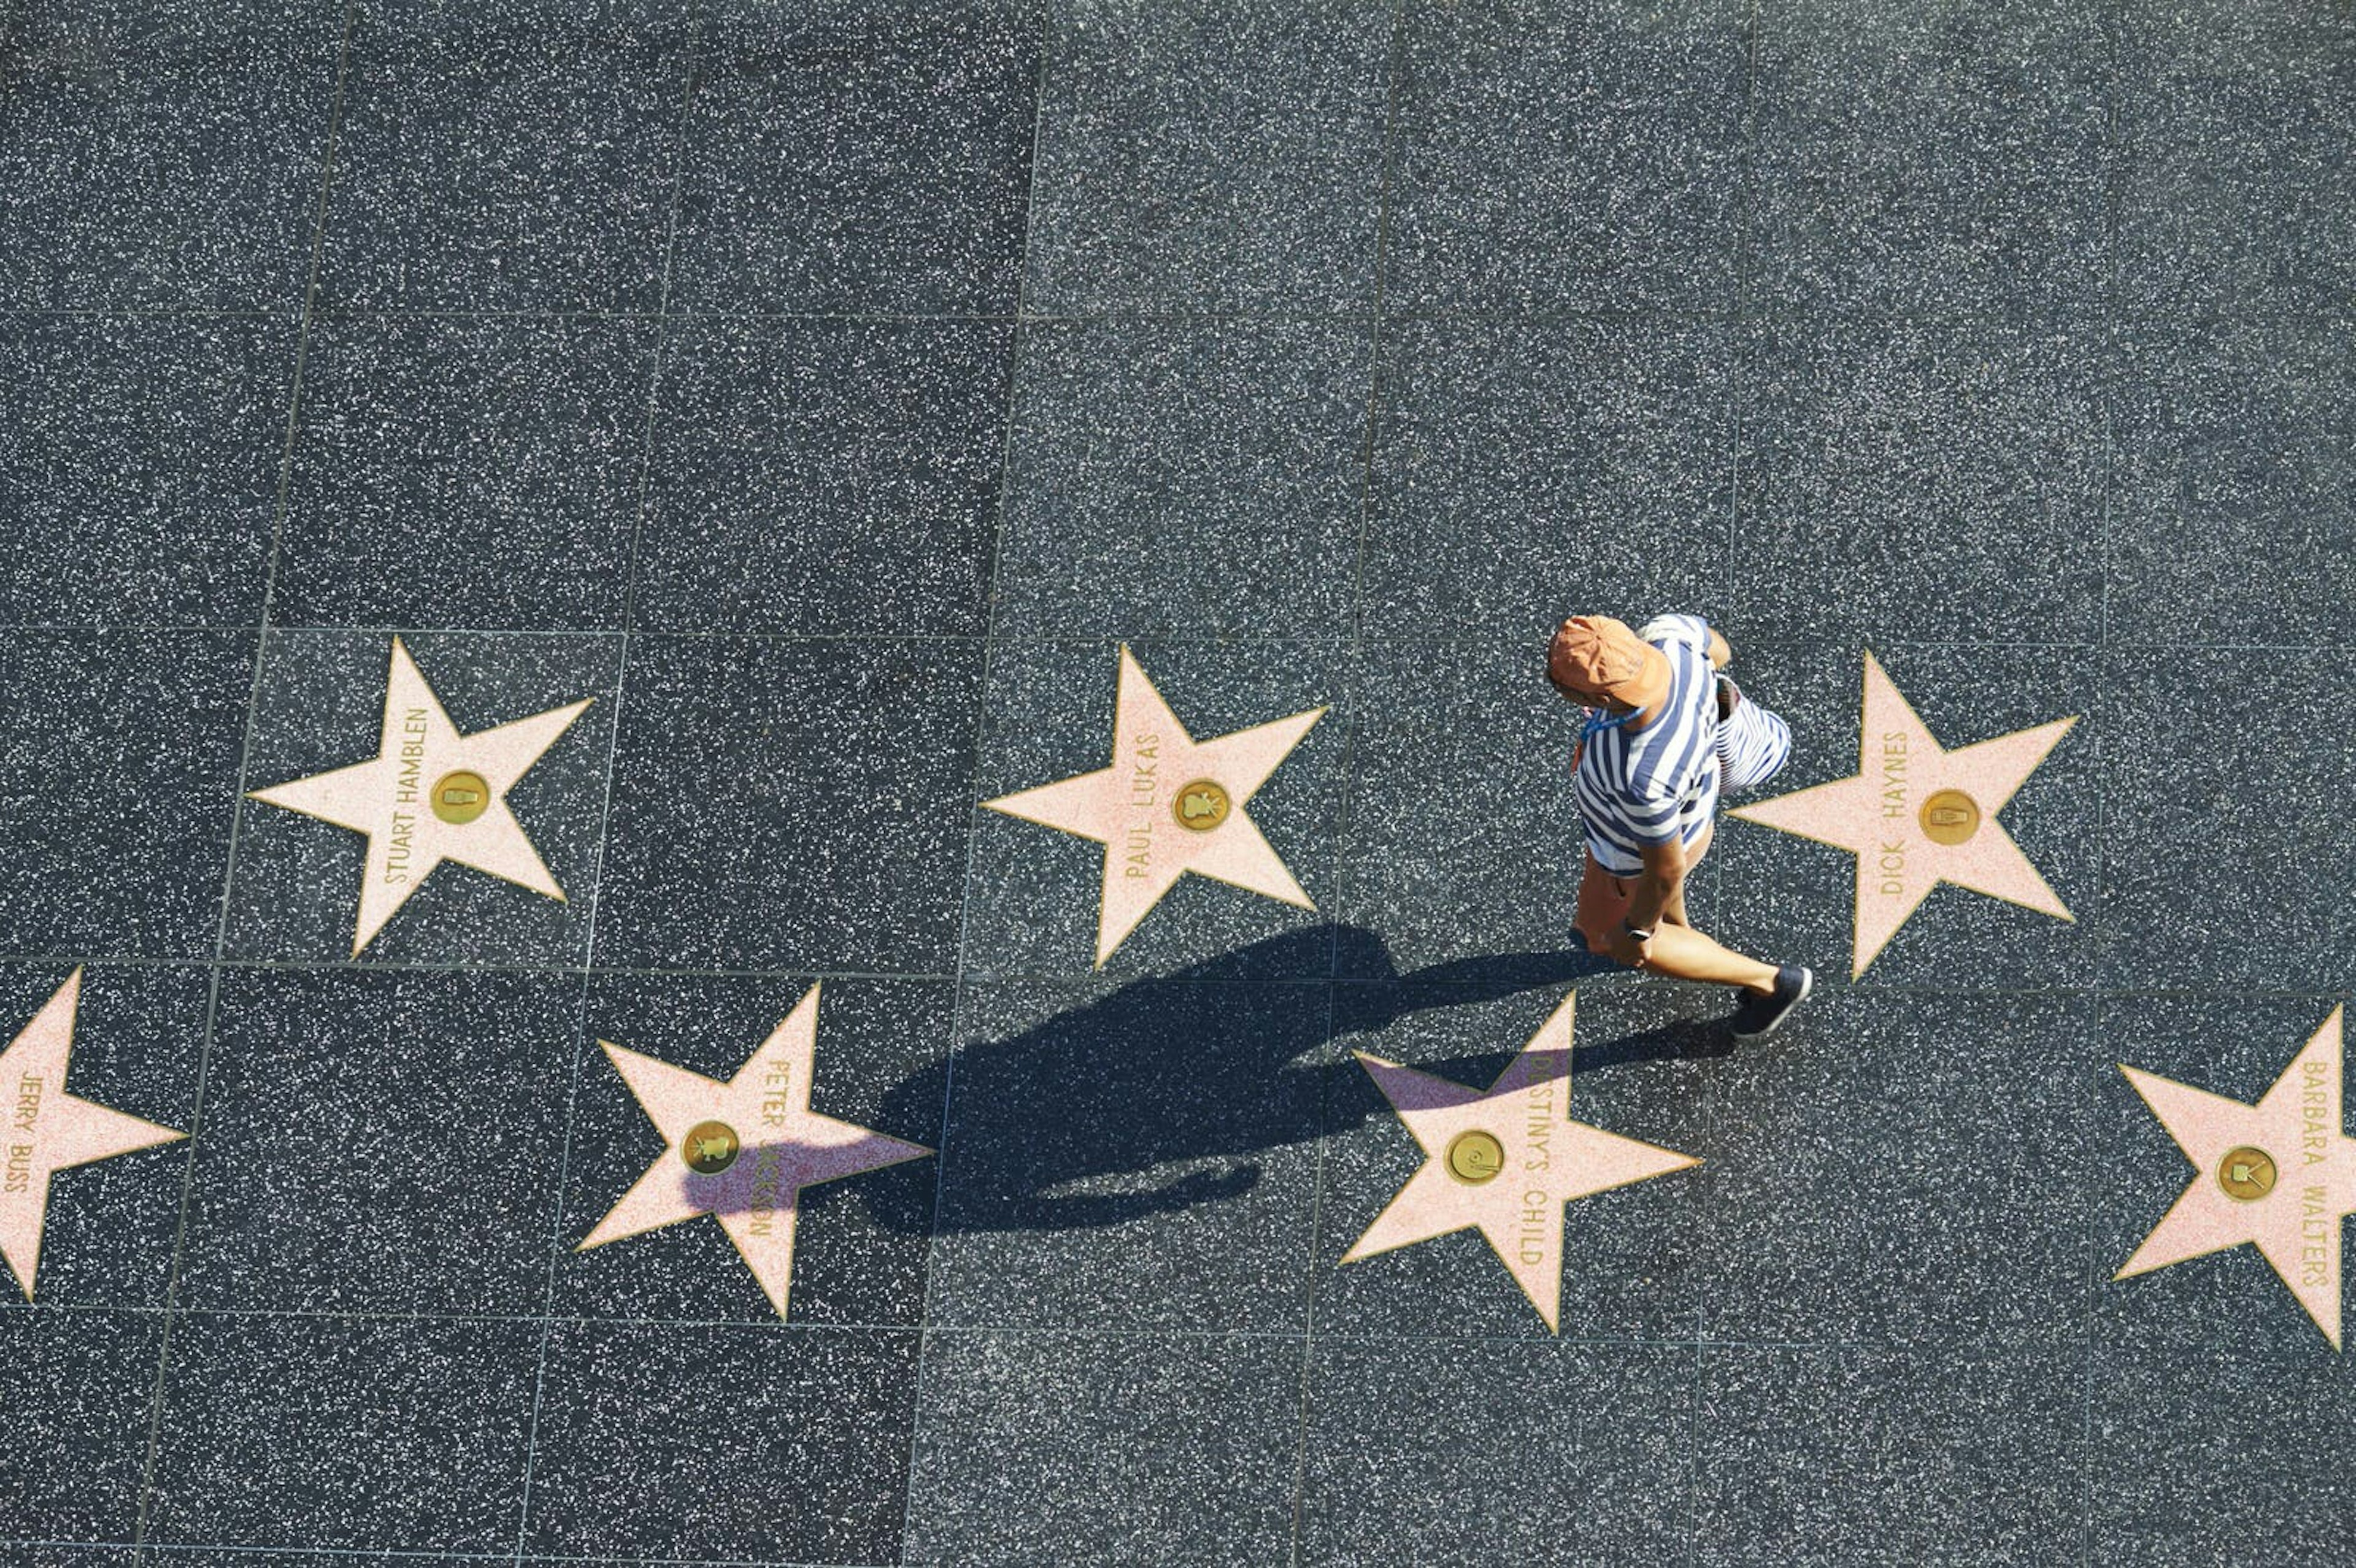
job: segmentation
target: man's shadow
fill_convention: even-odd
[[[1140,980],[998,1039],[977,1040],[888,1089],[876,1125],[903,1133],[936,1127],[947,1103],[937,1213],[932,1179],[862,1183],[867,1208],[887,1226],[911,1233],[1084,1228],[1117,1224],[1243,1193],[1258,1180],[1261,1152],[1344,1132],[1389,1109],[1349,1050],[1411,1013],[1490,1002],[1610,968],[1585,952],[1512,954],[1460,960],[1398,975],[1380,936],[1357,927],[1329,925],[1271,938],[1170,976]],[[1577,1049],[1576,1069],[1585,1072],[1638,1061],[1723,1054],[1732,1047],[1722,1024],[1678,1024]],[[1417,1066],[1469,1085],[1488,1086],[1519,1051],[1518,1038],[1494,1051]],[[1033,988],[1012,983],[986,995],[1017,999]],[[1296,982],[1266,978],[1307,971],[1318,978]]]

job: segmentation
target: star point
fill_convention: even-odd
[[[0,1250],[27,1302],[34,1296],[51,1182],[56,1172],[183,1139],[187,1135],[70,1093],[66,1087],[83,970],[77,968],[0,1054]]]
[[[2074,715],[1950,750],[1943,748],[1869,650],[1865,655],[1858,773],[1730,810],[1732,816],[1848,851],[1857,856],[1852,979],[1859,976],[1942,880],[2067,922],[2075,919],[1996,816],[2077,720]]]
[[[1486,1091],[1476,1089],[1358,1051],[1355,1052],[1426,1158],[1341,1261],[1347,1264],[1465,1229],[1477,1228],[1551,1331],[1558,1333],[1565,1207],[1569,1201],[1696,1166],[1699,1159],[1569,1119],[1575,993],[1557,1008]]]
[[[460,863],[562,903],[566,897],[508,804],[507,794],[594,701],[589,698],[469,734],[459,732],[399,635],[391,643],[378,755],[366,761],[249,792],[249,796],[363,835],[368,840],[351,954],[357,957],[442,862]]]
[[[605,1040],[600,1046],[666,1144],[665,1153],[648,1167],[575,1248],[578,1253],[707,1215],[718,1221],[781,1320],[787,1317],[801,1193],[806,1188],[929,1156],[933,1150],[809,1109],[820,986],[815,984],[729,1080],[719,1081]]]
[[[1107,767],[984,801],[985,808],[1105,845],[1095,965],[1099,968],[1168,891],[1189,871],[1295,907],[1314,909],[1312,901],[1247,812],[1251,798],[1326,712],[1325,705],[1206,741],[1194,741],[1125,643],[1119,649],[1112,761]]]

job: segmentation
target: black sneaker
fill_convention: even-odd
[[[1730,1020],[1734,1039],[1747,1040],[1771,1034],[1809,995],[1813,982],[1812,972],[1803,965],[1779,965],[1772,992],[1764,997],[1747,991]]]

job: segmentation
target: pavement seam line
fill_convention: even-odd
[[[589,1053],[589,997],[598,972],[595,965],[597,923],[605,893],[615,782],[623,736],[631,638],[635,629],[638,565],[654,459],[654,439],[663,371],[673,336],[669,314],[680,206],[691,155],[695,96],[701,67],[702,20],[691,19],[683,59],[684,89],[681,95],[655,318],[656,339],[651,351],[621,621],[594,866],[579,966],[580,982],[565,1100],[565,1130],[553,1191],[552,1218],[542,1290],[541,1333],[537,1353],[517,1509],[516,1540],[510,1560],[519,1564],[525,1560],[549,1350],[556,1320],[552,1315],[558,1270],[565,1254],[562,1240],[568,1221],[566,1193],[584,1063]]]
[[[926,1237],[905,1459],[901,1471],[903,1496],[895,1563],[906,1563],[916,1486],[927,1346],[932,1333],[932,1289],[950,1153],[948,1143],[957,1061],[966,1013],[966,962],[973,879],[981,829],[980,809],[990,724],[991,677],[1000,635],[999,616],[1021,379],[1030,302],[1030,272],[1050,67],[1054,55],[1055,14],[1051,4],[1039,9],[1038,58],[1033,76],[1033,112],[1023,208],[1023,238],[1015,265],[1016,297],[1007,355],[1006,402],[1001,422],[1000,466],[980,667],[977,678],[973,755],[966,802],[966,850],[959,885],[958,917],[951,974],[950,1038],[946,1043],[941,1101],[934,1150],[936,1178],[930,1229]]]
[[[1398,114],[1408,39],[1407,0],[1393,0],[1376,211],[1372,312],[1367,338],[1367,389],[1360,457],[1356,548],[1353,563],[1350,687],[1354,699],[1361,688],[1365,614],[1365,571],[1371,534],[1376,464],[1378,448],[1394,160],[1399,134]],[[1321,1080],[1318,1135],[1313,1141],[1307,1265],[1301,1337],[1301,1371],[1296,1407],[1294,1470],[1288,1522],[1287,1563],[1294,1568],[1301,1563],[1305,1519],[1313,1386],[1316,1304],[1323,1284],[1317,1263],[1322,1251],[1330,1079]],[[1331,854],[1333,878],[1331,907],[1325,912],[1328,933],[1325,993],[1328,1050],[1335,1038],[1334,984],[1338,976],[1338,918],[1349,901],[1346,848],[1353,821],[1350,795],[1360,720],[1355,699],[1345,710]]]
[[[217,1032],[218,1011],[241,838],[244,800],[270,646],[270,616],[283,544],[294,458],[300,430],[303,382],[318,283],[351,51],[356,3],[347,0],[343,15],[336,79],[321,155],[305,294],[297,336],[262,601],[253,636],[252,663],[224,865],[187,1136],[155,1381],[152,1388],[132,1542],[134,1563],[144,1560],[155,1493],[155,1482],[191,1209],[201,1151],[203,1117]]]

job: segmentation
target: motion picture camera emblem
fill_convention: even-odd
[[[738,1136],[727,1124],[714,1120],[702,1122],[691,1127],[682,1141],[680,1151],[685,1163],[698,1174],[709,1176],[723,1173],[734,1163],[742,1147]]]
[[[1222,785],[1212,780],[1200,779],[1183,786],[1174,796],[1173,809],[1179,825],[1193,831],[1206,832],[1218,827],[1226,819],[1232,809],[1231,798]]]

